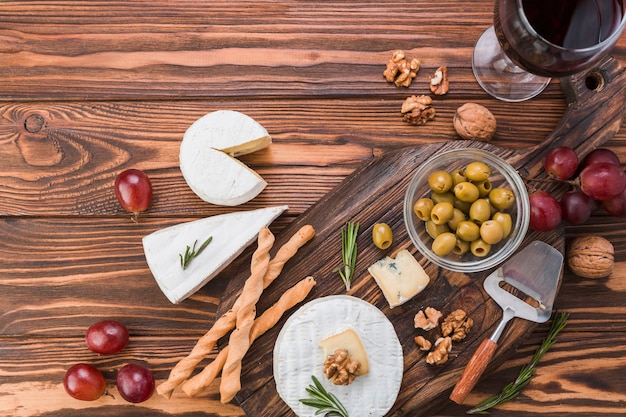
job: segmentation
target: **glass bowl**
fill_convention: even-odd
[[[408,185],[404,202],[404,220],[410,238],[421,254],[433,263],[443,268],[454,271],[467,273],[483,271],[496,267],[503,262],[517,250],[523,241],[528,230],[530,215],[530,207],[527,189],[522,179],[513,167],[501,158],[485,150],[470,148],[460,148],[441,153],[429,159],[418,167]],[[433,239],[426,230],[425,222],[417,217],[413,209],[415,202],[422,197],[428,197],[432,194],[428,182],[428,178],[434,171],[443,170],[450,172],[456,169],[462,169],[468,164],[475,161],[485,162],[491,170],[491,174],[489,178],[493,188],[508,188],[514,193],[515,200],[512,206],[503,211],[511,215],[512,227],[510,234],[499,242],[493,245],[487,254],[481,257],[475,255],[469,251],[461,255],[453,253],[446,256],[438,256],[432,249]]]

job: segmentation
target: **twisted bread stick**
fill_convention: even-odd
[[[256,316],[256,305],[263,291],[263,278],[267,272],[270,259],[269,251],[274,243],[274,237],[268,228],[264,226],[259,233],[259,248],[260,256],[251,265],[251,277],[246,281],[238,301],[241,300],[241,306],[237,309],[236,322],[236,328],[231,334],[229,340],[229,352],[223,368],[220,389],[222,403],[228,403],[241,388],[240,379],[242,360],[250,345],[250,332]]]
[[[170,373],[167,380],[158,385],[156,390],[161,395],[170,398],[173,390],[191,375],[196,365],[202,361],[213,349],[218,340],[225,335],[235,327],[237,311],[241,305],[240,296],[229,310],[217,319],[211,329],[199,339],[188,356],[180,360],[174,367]],[[263,279],[263,285],[266,289],[281,273],[285,263],[295,255],[299,248],[312,239],[315,235],[315,229],[310,225],[304,225],[278,251],[275,257],[270,261],[267,272]]]
[[[284,313],[306,298],[316,283],[313,277],[308,276],[284,292],[280,299],[255,320],[250,332],[250,342],[251,344],[259,337],[276,325]],[[229,345],[220,351],[216,358],[199,373],[185,382],[182,386],[183,391],[189,396],[196,396],[213,382],[225,364],[229,351]]]

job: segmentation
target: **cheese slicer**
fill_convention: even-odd
[[[554,299],[556,295],[563,262],[563,255],[553,247],[541,241],[534,241],[487,277],[483,284],[485,290],[500,306],[503,310],[502,319],[491,336],[483,341],[468,363],[450,396],[451,400],[458,404],[462,404],[483,373],[498,347],[498,341],[508,322],[515,317],[521,318],[539,323],[545,322],[550,318]]]

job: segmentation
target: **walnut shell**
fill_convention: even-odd
[[[465,103],[457,109],[453,119],[454,128],[461,137],[468,140],[489,141],[494,137],[497,125],[495,116],[484,106],[474,103]]]
[[[594,235],[586,235],[575,238],[569,245],[566,254],[567,264],[572,272],[577,275],[584,278],[601,278],[609,276],[612,272],[614,264],[614,248],[610,241],[602,237]]]

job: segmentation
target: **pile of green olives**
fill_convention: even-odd
[[[490,252],[492,247],[508,237],[512,230],[513,224],[511,215],[507,212],[515,201],[515,196],[510,189],[502,187],[493,187],[490,181],[491,168],[482,161],[472,161],[463,168],[450,171],[438,170],[429,175],[428,182],[431,191],[430,196],[421,198],[414,203],[413,209],[416,216],[425,223],[426,232],[433,238],[431,249],[437,256],[445,257],[452,253],[459,256],[469,252],[478,257],[486,257]]]

